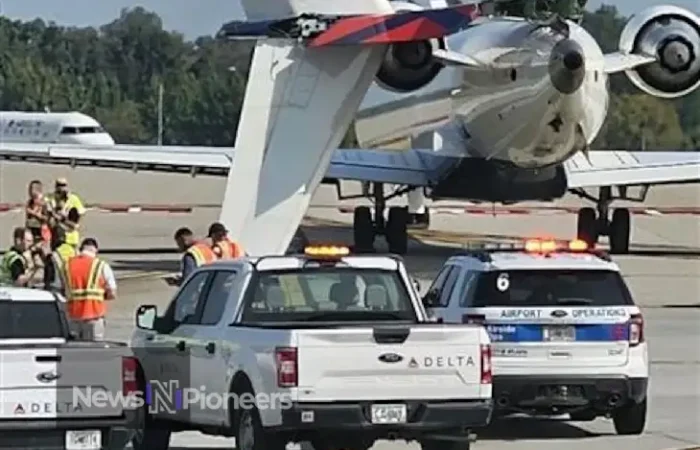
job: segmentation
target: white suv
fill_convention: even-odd
[[[646,420],[648,376],[648,356],[642,314],[635,304],[616,264],[605,253],[587,249],[584,242],[529,241],[523,246],[501,247],[470,250],[447,261],[426,294],[424,303],[438,319],[451,323],[483,323],[493,343],[493,394],[498,414],[520,413],[559,415],[569,413],[572,420],[589,421],[599,416],[612,416],[617,434],[634,435],[643,433]]]

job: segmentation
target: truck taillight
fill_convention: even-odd
[[[462,317],[462,322],[465,324],[471,324],[482,325],[484,324],[486,319],[484,315],[474,314],[464,314]]]
[[[136,393],[138,390],[138,377],[137,379],[138,364],[137,359],[133,357],[122,357],[122,394],[125,395]]]
[[[644,322],[642,314],[632,314],[630,319],[629,326],[629,342],[630,346],[635,346],[643,342],[644,342]]]
[[[298,383],[298,365],[297,348],[291,347],[279,347],[275,349],[275,355],[277,374],[277,383],[279,387],[296,387]]]
[[[492,384],[492,353],[490,345],[481,345],[481,384]]]

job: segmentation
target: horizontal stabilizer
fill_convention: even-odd
[[[455,33],[469,26],[478,15],[479,10],[477,5],[460,5],[455,7],[417,11],[409,11],[387,14],[338,15],[304,14],[291,18],[267,20],[254,22],[242,21],[229,22],[222,27],[217,36],[222,39],[248,39],[281,38],[301,41],[310,47],[319,47],[331,45],[354,45],[387,44],[435,39]]]
[[[637,67],[655,62],[657,59],[651,56],[628,53],[616,52],[604,55],[605,69],[605,73],[615,73],[633,69]]]

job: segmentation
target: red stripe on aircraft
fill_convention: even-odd
[[[364,40],[363,43],[390,43],[416,41],[429,39],[443,37],[445,33],[445,29],[440,25],[428,19],[421,17],[399,27],[378,34],[370,38]]]
[[[393,15],[366,15],[341,19],[333,24],[325,31],[310,43],[308,47],[317,47],[330,44],[351,34],[366,28],[373,27],[385,21],[389,17],[394,16]]]

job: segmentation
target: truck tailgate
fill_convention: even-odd
[[[122,383],[122,358],[119,352],[106,348],[73,348],[60,346],[8,347],[0,347],[0,420],[11,419],[25,420],[32,419],[115,417],[122,414],[123,406],[120,402]]]
[[[434,325],[419,326],[327,329],[311,329],[297,330],[298,360],[298,402],[395,399],[471,399],[480,397],[481,367],[480,328],[464,326],[455,327]]]

